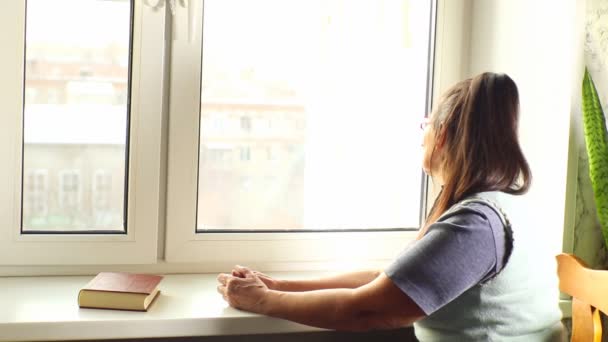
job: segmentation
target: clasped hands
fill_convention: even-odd
[[[219,274],[217,278],[218,282],[217,290],[223,297],[229,305],[235,308],[256,313],[265,313],[264,301],[269,291],[278,289],[279,285],[278,281],[260,272],[249,269],[249,268],[236,265],[231,274],[223,273]]]

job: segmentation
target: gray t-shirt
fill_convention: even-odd
[[[509,254],[512,241],[509,228],[506,228],[497,212],[487,204],[472,202],[458,205],[445,214],[435,223],[430,226],[424,237],[408,246],[385,271],[386,275],[428,315],[438,310],[474,286],[492,279],[503,269]]]

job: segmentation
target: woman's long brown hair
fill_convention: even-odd
[[[531,184],[531,171],[520,147],[517,134],[519,114],[519,95],[515,82],[507,75],[487,72],[456,84],[443,95],[439,106],[430,119],[435,131],[435,142],[441,141],[441,155],[439,168],[443,179],[443,187],[430,211],[421,234],[454,204],[476,193],[488,191],[500,191],[511,194],[524,194]]]

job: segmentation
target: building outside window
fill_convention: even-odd
[[[81,178],[80,171],[76,170],[65,170],[60,172],[59,179],[59,207],[67,211],[75,211],[81,208]]]
[[[31,170],[27,172],[26,180],[24,185],[24,193],[25,201],[24,206],[28,209],[25,209],[29,214],[28,220],[45,220],[48,213],[49,188],[48,185],[48,170]]]

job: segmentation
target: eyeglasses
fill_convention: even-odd
[[[430,118],[424,118],[424,119],[420,124],[420,128],[421,130],[425,130],[426,127],[431,123],[429,119]]]

